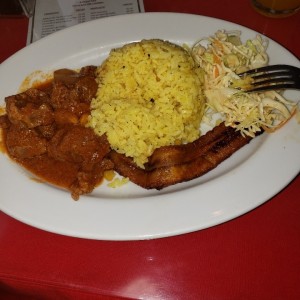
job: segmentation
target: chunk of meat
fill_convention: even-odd
[[[6,146],[10,155],[15,158],[20,159],[28,158],[41,155],[47,152],[47,142],[45,138],[40,137],[34,129],[25,128],[17,125],[13,125],[9,127],[6,136]]]
[[[82,67],[79,72],[81,76],[86,76],[95,78],[96,76],[97,67],[92,65],[87,65],[89,66]]]
[[[45,125],[39,126],[35,128],[36,130],[40,135],[48,140],[52,138],[54,135],[57,129],[57,126],[55,122],[49,125]]]
[[[91,78],[83,78],[79,79],[73,88],[69,88],[64,84],[60,82],[53,83],[53,89],[51,99],[51,103],[55,110],[62,109],[68,110],[74,113],[80,117],[84,113],[89,112],[90,108],[90,103],[92,99],[96,94],[97,89],[96,85],[97,85],[95,80]]]
[[[105,135],[100,137],[95,134],[92,129],[80,126],[73,125],[75,126],[66,126],[58,130],[54,136],[49,142],[48,151],[49,156],[61,160],[68,161],[76,163],[80,163],[82,166],[82,170],[91,170],[95,164],[99,163],[110,150],[110,146]]]
[[[80,102],[89,103],[90,103],[93,98],[94,97],[95,97],[98,87],[98,85],[96,81],[93,77],[80,77],[75,84],[75,90],[80,101]]]
[[[77,72],[73,70],[64,68],[62,69],[61,69],[54,71],[53,77],[53,81],[62,83],[67,86],[71,86],[76,83],[76,82],[81,75]]]
[[[77,200],[80,195],[90,193],[100,181],[103,177],[103,172],[108,169],[111,169],[113,166],[112,162],[104,157],[110,152],[110,146],[105,135],[99,137],[94,133],[92,129],[77,125],[70,126],[66,126],[59,129],[49,143],[48,150],[48,155],[58,160],[65,161],[78,164],[79,168],[76,179],[69,188],[71,192],[73,199]]]
[[[96,77],[96,73],[97,67],[95,66],[86,66],[81,68],[79,72],[73,71],[75,70],[65,68],[59,69],[54,71],[53,78],[54,82],[60,82],[70,87],[75,84],[78,79],[84,77],[89,77],[94,78]]]
[[[79,120],[77,114],[69,110],[65,109],[57,109],[56,111],[55,109],[54,115],[55,123],[58,125],[74,124],[78,124]]]
[[[91,101],[95,96],[97,91],[98,85],[95,78],[95,73],[96,67],[88,66],[89,67],[82,68],[79,73],[72,70],[66,69],[57,70],[54,74],[54,79],[52,92],[51,99],[52,106],[56,109],[66,109],[74,113],[80,117],[84,113],[89,111],[89,106]]]
[[[53,86],[51,98],[51,103],[55,110],[56,109],[70,109],[70,107],[75,106],[79,101],[79,99],[76,93],[61,81],[53,82]]]
[[[23,96],[21,97],[27,97],[26,100],[28,102],[32,102],[38,104],[42,104],[46,103],[49,104],[50,102],[50,98],[48,93],[36,88],[31,88],[20,94],[18,94]]]
[[[113,164],[111,160],[104,158],[102,161],[94,165],[93,169],[91,172],[79,171],[77,174],[77,178],[69,188],[71,192],[72,197],[74,200],[78,200],[80,195],[91,193],[95,187],[100,182],[104,175],[104,171],[106,170],[110,170],[113,168]]]
[[[52,107],[48,103],[48,95],[35,89],[31,89],[26,92],[12,96],[10,96],[5,99],[6,103],[6,109],[7,115],[11,123],[25,126],[29,128],[34,128],[38,126],[51,124],[54,120],[54,116]]]

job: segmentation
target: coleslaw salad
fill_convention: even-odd
[[[234,127],[244,135],[255,136],[258,131],[264,130],[268,132],[272,132],[284,125],[295,113],[297,108],[296,102],[285,99],[279,91],[272,91],[256,93],[248,93],[243,91],[243,87],[251,85],[252,79],[249,77],[241,78],[238,74],[251,69],[262,67],[267,65],[269,61],[268,55],[266,51],[268,46],[268,40],[263,38],[259,35],[242,43],[241,38],[241,33],[238,31],[231,31],[219,30],[212,36],[202,39],[194,44],[191,49],[191,53],[199,67],[203,69],[204,73],[204,92],[207,98],[206,109],[206,113],[203,121],[212,126],[216,126],[213,116],[217,113],[220,117],[219,121],[225,121],[226,126]]]

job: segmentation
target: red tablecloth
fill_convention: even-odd
[[[179,236],[155,240],[119,242],[86,240],[58,235],[40,230],[21,223],[0,212],[0,299],[120,299],[136,298],[143,299],[300,299],[300,176],[277,195],[264,204],[252,211],[229,222],[204,230]],[[248,0],[184,0],[144,0],[146,11],[165,11],[191,13],[210,16],[232,21],[251,28],[270,37],[284,46],[299,58],[300,54],[299,30],[300,26],[300,13],[286,19],[269,19],[258,14],[252,9]],[[26,18],[1,18],[0,23],[0,61],[4,60],[25,45],[28,22]]]

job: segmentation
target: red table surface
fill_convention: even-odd
[[[300,299],[300,175],[282,191],[263,205],[244,215],[220,225],[193,233],[157,240],[117,242],[88,240],[63,236],[43,231],[21,223],[1,212],[0,217],[0,299],[186,299]],[[299,58],[300,54],[299,32],[300,24],[300,13],[285,19],[270,19],[255,13],[248,0],[197,0],[144,0],[146,11],[182,12],[210,16],[227,20],[249,27],[270,37],[284,46]],[[26,18],[0,18],[0,62],[25,46],[28,22]]]

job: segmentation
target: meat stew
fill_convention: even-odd
[[[79,72],[67,69],[55,70],[53,80],[41,84],[22,93],[6,97],[6,114],[0,117],[0,126],[3,132],[3,139],[7,154],[15,161],[43,180],[71,191],[73,199],[78,200],[80,195],[90,193],[102,180],[105,170],[112,169],[113,163],[104,157],[110,152],[110,146],[105,135],[98,136],[89,128],[85,126],[90,110],[90,102],[97,92],[97,84],[95,78],[96,67],[92,66],[82,67]]]

